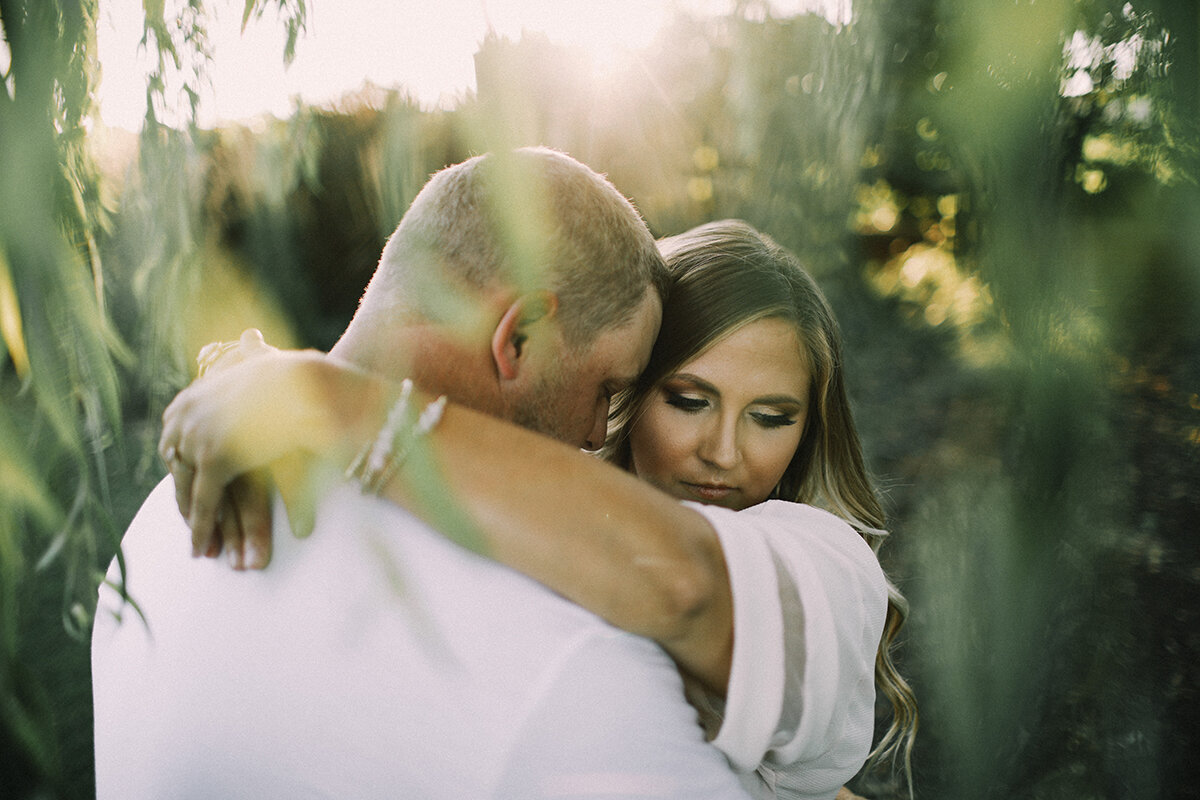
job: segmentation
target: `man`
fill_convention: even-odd
[[[741,797],[738,782],[719,754],[704,742],[672,661],[653,643],[620,632],[527,579],[450,544],[404,512],[342,486],[323,497],[311,538],[301,544],[283,532],[286,516],[277,509],[274,560],[266,571],[238,575],[219,563],[188,559],[184,522],[168,478],[149,497],[122,542],[130,591],[146,618],[115,622],[123,606],[115,591],[102,589],[93,643],[98,798],[282,797],[523,798],[550,797]],[[362,304],[333,353],[376,373],[413,377],[427,390],[588,448],[601,444],[610,395],[632,381],[647,361],[660,316],[664,269],[647,230],[631,206],[604,179],[560,153],[540,149],[476,158],[437,174],[422,191],[388,243]],[[215,510],[192,508],[192,523]]]

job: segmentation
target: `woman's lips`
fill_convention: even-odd
[[[722,500],[730,495],[734,490],[734,488],[723,484],[715,484],[682,482],[688,491],[700,499],[710,502]]]

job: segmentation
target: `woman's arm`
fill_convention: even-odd
[[[686,670],[723,695],[727,683],[732,641],[732,604],[724,560],[715,533],[705,518],[623,471],[554,440],[464,408],[451,406],[429,441],[433,461],[483,539],[487,555],[535,579],[620,628],[657,640]],[[412,495],[407,481],[399,480],[385,486],[383,494],[432,522],[434,509]]]
[[[444,482],[436,496],[419,490],[422,464],[409,463],[379,491],[382,496],[411,510],[457,541],[477,539],[486,555],[527,575],[620,628],[658,641],[685,670],[722,695],[727,685],[732,644],[732,601],[723,555],[715,533],[704,517],[616,468],[554,440],[460,406],[449,405],[440,423],[425,438],[429,463]],[[180,394],[164,414],[163,450],[180,485],[181,509],[189,517],[197,553],[210,551],[217,509],[226,486],[241,474],[299,448],[340,466],[376,435],[399,386],[318,354],[286,353],[265,356],[200,381]],[[448,494],[464,514],[439,514]]]

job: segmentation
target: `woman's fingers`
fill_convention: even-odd
[[[194,555],[216,555],[223,546],[235,550],[227,555],[236,567],[263,568],[271,556],[269,496],[263,476],[242,479],[241,475],[275,461],[281,454],[297,451],[310,428],[296,422],[306,420],[304,401],[308,393],[308,376],[324,363],[312,355],[283,354],[264,342],[259,332],[251,329],[235,345],[228,358],[240,361],[251,355],[254,363],[222,363],[219,369],[180,392],[164,412],[159,451],[175,479],[176,501],[191,530]]]
[[[266,488],[255,488],[253,481],[239,484],[235,479],[238,472],[251,464],[239,465],[238,454],[258,452],[261,448],[245,441],[247,431],[255,429],[237,417],[238,409],[257,409],[237,394],[257,380],[257,373],[237,373],[233,366],[247,356],[263,356],[275,350],[266,344],[257,330],[247,331],[238,342],[211,345],[201,357],[202,366],[215,366],[221,360],[219,373],[197,381],[183,391],[165,408],[159,453],[174,478],[176,504],[191,529],[193,555],[215,557],[224,549],[235,568],[264,565],[269,557],[269,516]],[[253,536],[249,559],[245,549],[246,530]]]
[[[231,567],[236,570],[243,569],[243,551],[244,537],[239,514],[231,492],[227,490],[222,495],[215,524],[215,532],[214,539],[219,542],[219,548],[214,553],[211,549],[206,555],[214,558],[224,552]]]
[[[217,471],[212,463],[198,464],[184,440],[191,441],[184,433],[179,418],[180,397],[177,397],[164,412],[162,433],[159,446],[159,452],[173,478],[177,505],[181,514],[187,522],[192,534],[193,556],[214,556],[220,554],[222,537],[217,527],[219,507],[222,501],[223,489],[225,480],[214,475]]]
[[[263,569],[269,561],[271,554],[271,515],[269,486],[265,475],[259,471],[239,476],[228,486],[240,530],[240,552],[236,558],[235,569]]]
[[[198,377],[208,376],[237,365],[251,358],[277,351],[277,348],[267,344],[262,334],[258,329],[251,328],[244,331],[238,341],[219,341],[210,343],[202,347],[197,357]]]
[[[217,554],[220,550],[220,542],[217,536],[216,526],[220,507],[223,501],[228,477],[220,474],[213,463],[201,463],[196,465],[193,479],[187,520],[192,531],[193,555],[209,554],[215,544]]]
[[[179,429],[176,398],[163,412],[163,426],[158,448],[159,455],[173,478],[177,505],[181,514],[185,519],[189,518],[192,484],[194,472],[189,462],[185,461],[179,450],[181,434]]]
[[[194,475],[194,469],[179,454],[176,448],[172,446],[162,455],[173,478],[177,505],[182,516],[188,518],[190,511],[191,494]]]

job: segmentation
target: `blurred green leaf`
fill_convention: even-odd
[[[0,248],[0,334],[3,338],[9,355],[19,376],[23,378],[29,375],[29,360],[22,326],[20,309],[8,262],[2,248]]]

